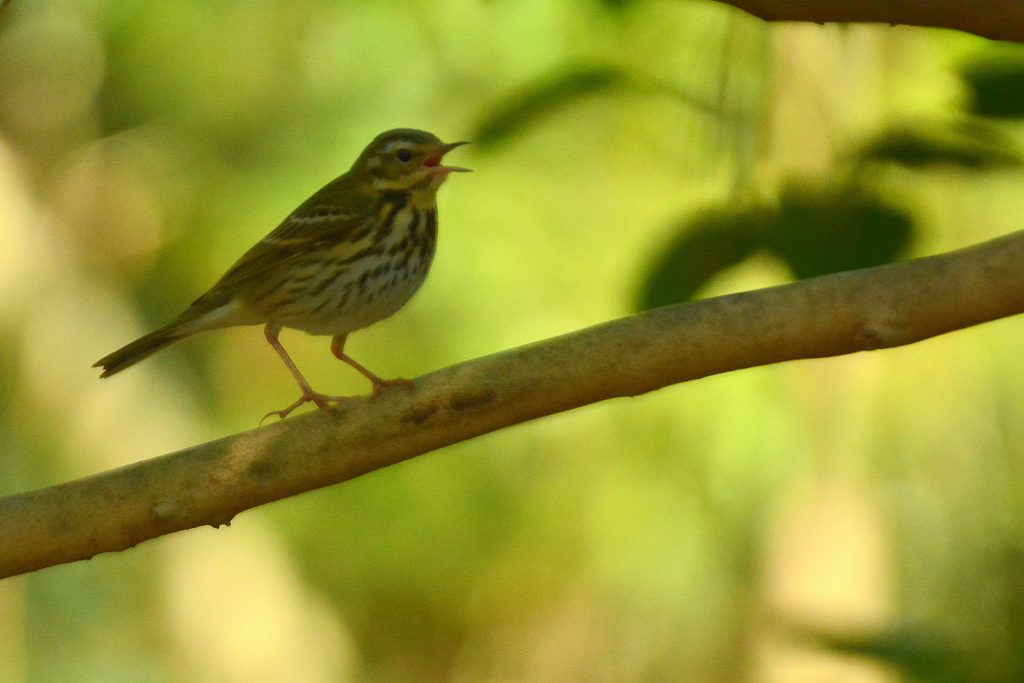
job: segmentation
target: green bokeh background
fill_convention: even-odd
[[[785,201],[787,188],[859,188],[913,222],[900,259],[952,249],[1024,227],[1020,176],[1011,147],[958,141],[955,155],[923,132],[925,152],[880,143],[893,128],[959,130],[968,121],[1020,142],[1021,129],[1000,109],[998,125],[975,118],[965,63],[1019,57],[1017,49],[950,32],[882,27],[769,26],[720,4],[677,0],[413,0],[330,2],[307,0],[13,0],[0,13],[0,495],[39,488],[254,427],[264,413],[294,401],[296,386],[257,328],[225,330],[195,338],[111,380],[98,381],[94,360],[175,315],[306,196],[345,169],[374,134],[396,126],[428,129],[446,140],[478,139],[451,157],[476,172],[452,177],[440,193],[440,248],[428,283],[400,314],[352,337],[346,350],[381,376],[410,376],[631,313],[672,245],[709,210],[751,215]],[[371,681],[1018,681],[1024,679],[1024,367],[1021,319],[1007,319],[896,350],[746,370],[575,411],[486,436],[349,482],[241,514],[229,528],[186,531],[127,551],[0,582],[0,682]],[[788,281],[794,265],[760,242],[688,289],[704,297]],[[326,339],[285,332],[281,338],[316,389],[338,394],[367,392],[365,380],[332,358]],[[797,238],[829,227],[807,218]]]

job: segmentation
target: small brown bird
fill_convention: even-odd
[[[265,336],[295,378],[303,394],[289,407],[267,414],[283,417],[310,400],[323,410],[344,399],[314,392],[278,340],[283,326],[316,335],[333,335],[331,351],[373,382],[374,393],[404,380],[382,380],[343,352],[347,335],[393,315],[411,298],[424,281],[435,252],[437,224],[436,192],[450,172],[469,170],[440,164],[444,154],[466,142],[446,144],[430,133],[412,129],[396,129],[382,133],[373,140],[348,171],[319,190],[283,221],[277,228],[246,252],[209,291],[171,322],[99,360],[93,367],[102,366],[101,377],[108,377],[197,332],[235,326],[265,324]]]

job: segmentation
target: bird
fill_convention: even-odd
[[[434,257],[437,237],[437,192],[450,173],[470,170],[441,164],[446,153],[468,142],[445,143],[428,131],[404,128],[382,132],[362,152],[348,171],[327,184],[286,217],[280,225],[243,254],[208,291],[169,323],[98,360],[93,367],[102,367],[101,378],[109,377],[182,340],[200,332],[236,326],[264,325],[264,334],[298,384],[302,396],[286,408],[268,413],[283,419],[308,401],[324,411],[347,400],[314,391],[278,340],[282,327],[332,337],[331,352],[370,380],[375,394],[398,384],[412,385],[407,379],[383,380],[343,352],[348,335],[394,315],[423,284]]]

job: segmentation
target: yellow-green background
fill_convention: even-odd
[[[957,116],[965,101],[955,67],[987,43],[956,33],[909,29],[765,25],[720,4],[675,0],[415,0],[327,2],[308,0],[13,0],[0,15],[0,494],[39,488],[254,427],[264,413],[294,401],[298,389],[256,327],[211,332],[102,383],[92,362],[180,311],[308,194],[345,169],[372,136],[393,126],[424,128],[447,140],[465,140],[517,87],[571,64],[617,64],[744,114],[742,126],[670,97],[629,92],[580,99],[496,146],[459,149],[450,159],[476,172],[452,177],[440,193],[440,249],[426,286],[398,316],[351,337],[348,352],[382,376],[409,376],[630,313],[639,278],[678,220],[697,209],[776,193],[784,179],[827,176],[854,144],[891,122]],[[127,551],[0,582],[0,682],[430,682],[891,681],[914,674],[925,680],[1011,681],[1024,674],[1024,548],[1021,465],[1024,436],[1024,324],[1011,318],[900,349],[742,371],[559,415],[474,440],[350,482],[243,513],[227,528],[186,531]],[[936,253],[1024,227],[1020,173],[892,172],[883,187],[918,223],[913,255]],[[282,339],[315,388],[332,393],[365,393],[366,381],[331,357],[326,339],[286,332]],[[779,262],[759,257],[718,277],[702,295],[775,284],[789,277]]]

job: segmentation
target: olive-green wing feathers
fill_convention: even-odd
[[[133,342],[98,361],[96,365],[104,368],[103,377],[109,376],[198,331],[237,324],[254,324],[260,320],[240,322],[238,310],[229,305],[239,293],[252,289],[253,282],[278,280],[299,261],[318,254],[336,260],[361,250],[380,218],[371,197],[353,190],[350,179],[346,174],[329,183],[300,206],[272,232],[245,253],[216,284],[167,325]]]
[[[253,280],[258,280],[289,266],[303,257],[322,249],[333,247],[348,240],[353,235],[359,233],[365,224],[372,221],[373,217],[337,212],[312,218],[291,216],[273,232],[251,248],[237,261],[213,287],[209,292],[234,290],[237,285]]]

